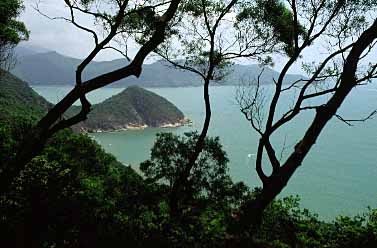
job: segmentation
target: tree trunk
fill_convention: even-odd
[[[313,145],[314,145],[321,132],[328,122],[335,114],[347,96],[357,84],[356,73],[359,60],[362,54],[374,41],[377,37],[377,19],[372,26],[363,32],[354,45],[346,59],[341,76],[339,87],[334,94],[326,104],[318,108],[315,116],[312,122],[301,141],[297,143],[294,150],[283,165],[278,169],[274,171],[269,178],[265,182],[261,193],[253,200],[246,203],[242,208],[242,213],[241,224],[256,227],[261,223],[262,215],[266,208],[283,189],[287,184],[289,180],[296,170],[301,164]]]

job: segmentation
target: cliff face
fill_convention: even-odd
[[[130,86],[120,93],[110,98],[99,104],[93,105],[87,120],[74,127],[77,130],[88,132],[115,131],[125,129],[152,127],[159,127],[178,126],[182,125],[187,121],[184,117],[183,113],[174,105],[164,98],[152,92],[136,86]],[[71,114],[79,111],[80,107],[75,107],[71,110]]]

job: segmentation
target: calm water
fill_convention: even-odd
[[[352,128],[334,118],[322,133],[317,143],[289,183],[282,195],[299,194],[302,200],[302,205],[318,213],[324,218],[331,218],[340,214],[355,214],[365,211],[368,205],[377,209],[377,118],[364,123],[357,123]],[[209,135],[220,136],[222,143],[230,158],[230,173],[235,181],[243,181],[252,186],[260,185],[254,166],[258,137],[239,111],[235,99],[236,87],[227,86],[211,88],[211,97],[213,108],[213,116]],[[122,162],[132,164],[136,169],[139,162],[148,158],[150,149],[153,145],[155,134],[159,132],[172,132],[180,134],[193,129],[200,129],[204,116],[201,88],[163,88],[151,90],[167,98],[179,107],[194,123],[193,127],[184,127],[172,129],[154,129],[136,130],[111,133],[91,134],[106,150],[113,154]],[[373,110],[377,108],[377,85],[357,89],[348,99],[341,110],[346,118],[354,118],[367,115]],[[295,143],[303,134],[313,115],[306,113],[272,138],[279,152],[285,143],[285,155],[292,151]],[[52,102],[58,101],[70,88],[66,87],[34,87],[35,90]],[[92,103],[98,103],[114,94],[119,93],[122,89],[105,88],[96,91],[88,96]],[[285,109],[292,105],[292,99],[288,96],[281,101]],[[266,93],[273,89],[269,86],[265,86]]]

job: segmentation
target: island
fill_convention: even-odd
[[[119,131],[131,129],[142,129],[148,127],[159,127],[163,128],[168,127],[177,127],[191,123],[178,108],[172,103],[166,99],[146,89],[136,86],[130,86],[118,94],[113,96],[98,104],[93,105],[91,111],[88,116],[88,119],[72,127],[75,131],[82,132],[104,132]],[[78,106],[73,106],[69,112],[69,116],[79,112],[81,108]]]
[[[98,104],[94,104],[87,120],[75,125],[71,128],[76,132],[103,132],[118,131],[132,129],[139,129],[149,127],[177,127],[191,123],[175,105],[164,98],[150,91],[137,86],[130,86],[118,94],[113,96]],[[39,95],[25,82],[13,75],[4,71],[0,71],[0,119],[5,120],[13,119],[19,117],[28,118],[32,122],[39,120],[53,105]],[[64,118],[69,118],[80,111],[81,106],[72,106],[66,113]]]

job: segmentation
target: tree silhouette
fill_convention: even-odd
[[[185,70],[198,75],[203,84],[203,96],[205,113],[204,122],[199,137],[196,142],[195,148],[186,164],[182,164],[183,169],[172,185],[170,197],[170,206],[172,215],[178,215],[179,195],[185,194],[181,190],[188,182],[188,178],[196,165],[196,161],[202,152],[211,121],[211,103],[209,93],[209,87],[214,80],[221,84],[221,80],[224,80],[229,72],[229,67],[235,59],[242,58],[257,60],[261,62],[268,62],[270,52],[283,50],[277,44],[288,43],[288,37],[284,40],[278,35],[285,31],[280,27],[273,30],[264,29],[264,33],[259,31],[265,26],[261,21],[253,22],[242,22],[243,19],[234,17],[243,15],[246,11],[242,7],[246,4],[249,11],[255,11],[258,7],[247,2],[234,0],[227,1],[209,0],[184,1],[180,8],[171,34],[167,40],[157,49],[157,53],[173,66],[178,69]],[[286,9],[282,4],[275,6],[276,11],[282,11]],[[277,16],[277,20],[290,18]]]
[[[9,70],[13,66],[14,62],[14,57],[13,50],[16,45],[21,41],[29,39],[29,32],[26,27],[24,23],[17,20],[16,19],[20,14],[23,9],[22,1],[18,0],[5,0],[0,3],[0,69]]]
[[[275,87],[270,104],[266,105],[266,98],[258,78],[251,88],[241,88],[237,98],[242,112],[260,137],[257,153],[256,164],[256,171],[263,184],[262,190],[256,199],[246,203],[242,209],[244,216],[241,220],[246,224],[258,224],[263,211],[283,189],[315,143],[325,126],[333,117],[337,117],[348,125],[353,121],[364,121],[375,115],[375,110],[368,117],[357,120],[349,120],[339,115],[337,111],[351,91],[356,87],[361,86],[377,76],[376,72],[377,64],[368,56],[373,50],[377,36],[377,21],[375,17],[376,3],[368,1],[286,1],[293,14],[294,26],[292,32],[294,41],[288,51],[289,57],[278,78],[273,80]],[[314,111],[315,115],[304,135],[296,144],[292,152],[287,156],[285,162],[279,159],[274,145],[270,139],[276,132],[296,118],[304,111]],[[283,84],[285,77],[294,64],[300,63],[304,59],[303,67],[307,73],[307,77],[288,84]],[[318,61],[311,62],[311,58],[306,58],[304,53],[312,47],[324,45],[327,49],[326,56]],[[279,117],[277,109],[286,107],[279,101],[286,92],[291,92],[294,97],[294,105]],[[272,175],[267,175],[263,169],[263,159],[266,155],[272,168]],[[266,20],[266,16],[260,15],[256,16]],[[306,30],[305,34],[301,35],[301,30]],[[274,22],[267,18],[266,22]]]
[[[52,19],[62,19],[71,23],[76,27],[93,35],[94,47],[88,55],[77,68],[76,73],[76,86],[42,118],[31,130],[20,146],[16,157],[12,163],[6,166],[4,170],[0,175],[0,192],[6,192],[6,191],[14,177],[17,176],[27,163],[42,150],[48,138],[58,131],[71,126],[86,119],[91,107],[90,103],[86,98],[86,94],[92,91],[110,84],[125,77],[134,76],[139,77],[142,71],[142,66],[145,59],[160,44],[164,41],[170,20],[173,18],[178,8],[180,0],[148,2],[141,4],[137,1],[119,0],[110,1],[104,6],[93,0],[86,1],[64,0],[65,3],[69,10],[69,18],[63,17],[48,17]],[[110,42],[120,37],[125,38],[135,34],[143,42],[133,59],[123,67],[106,73],[83,82],[82,79],[82,74],[86,67],[96,56],[101,50],[114,48]],[[103,25],[104,38],[97,34],[96,31],[82,25],[77,21],[75,17],[79,13],[93,17],[95,22]],[[80,100],[81,104],[81,111],[76,115],[66,120],[63,116],[67,110],[76,100]],[[37,9],[42,13],[38,4]],[[103,8],[111,11],[104,11]]]

